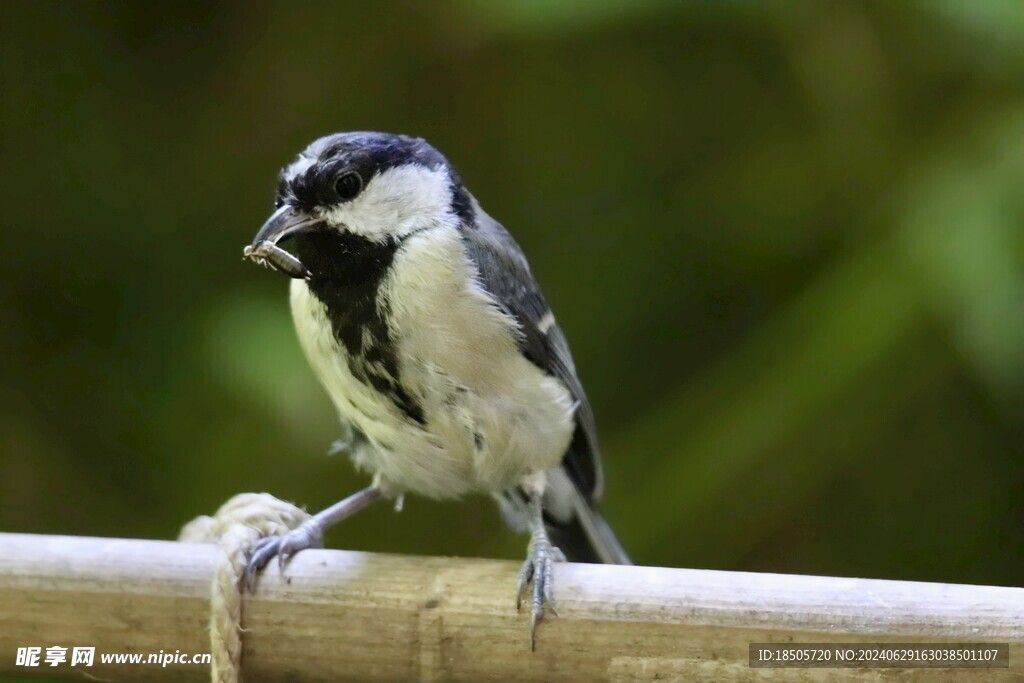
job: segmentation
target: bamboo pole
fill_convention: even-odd
[[[527,615],[515,613],[513,598],[517,562],[311,550],[297,554],[282,577],[274,568],[262,577],[257,594],[245,602],[245,681],[429,680],[562,680],[567,681],[646,680],[754,681],[771,680],[1024,680],[1024,589],[1014,588],[677,569],[564,564],[556,566],[557,613],[539,626],[537,652],[529,650]],[[76,675],[108,680],[208,680],[207,667],[195,664],[149,665],[101,664],[100,653],[208,653],[209,586],[217,550],[214,546],[158,541],[0,534],[0,673],[20,675]],[[750,642],[1011,642],[1009,669],[752,669],[747,665]],[[15,653],[21,646],[95,646],[94,667],[17,667]]]

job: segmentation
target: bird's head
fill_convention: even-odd
[[[280,172],[274,212],[257,233],[250,248],[290,240],[288,247],[315,276],[318,261],[325,261],[333,270],[341,254],[357,258],[361,250],[374,251],[396,245],[415,232],[466,219],[471,210],[469,197],[460,180],[443,155],[423,139],[404,135],[373,132],[336,133],[316,140]]]

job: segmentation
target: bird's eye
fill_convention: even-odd
[[[356,171],[351,171],[343,174],[335,181],[335,189],[338,196],[342,201],[347,201],[352,199],[357,196],[363,187],[363,182],[361,177]]]
[[[279,197],[275,199],[274,206],[275,209],[280,209],[283,205],[284,207],[284,199]]]

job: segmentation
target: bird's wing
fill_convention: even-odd
[[[577,405],[575,413],[576,427],[572,440],[562,462],[563,467],[578,490],[589,501],[596,501],[601,495],[603,481],[593,412],[577,376],[566,338],[556,322],[532,274],[520,247],[502,225],[485,213],[474,200],[475,224],[462,225],[463,242],[477,266],[482,283],[503,310],[517,321],[521,329],[520,348],[525,357],[541,369],[564,383]]]

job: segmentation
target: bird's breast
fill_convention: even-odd
[[[404,489],[441,499],[514,485],[526,473],[555,466],[564,454],[572,433],[574,405],[564,385],[526,360],[518,349],[515,324],[481,288],[455,229],[440,228],[415,234],[401,244],[370,298],[365,295],[349,299],[347,313],[332,310],[342,300],[324,301],[314,286],[297,280],[292,283],[292,309],[300,342],[313,368],[342,415],[366,434],[370,446],[356,461]]]

